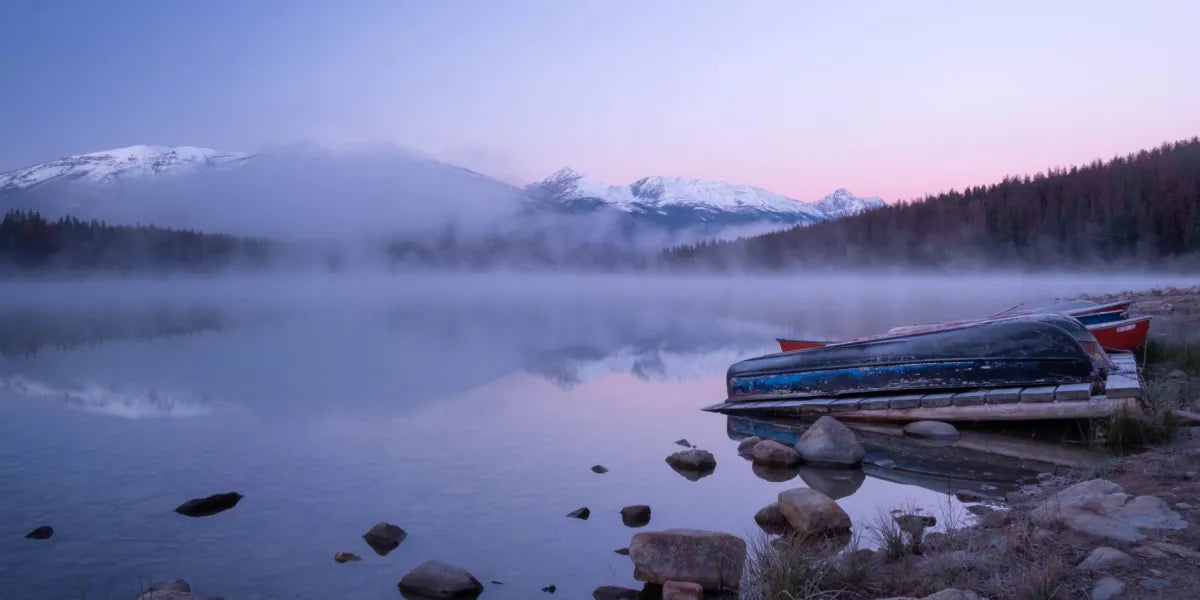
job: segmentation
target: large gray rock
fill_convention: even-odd
[[[1110,577],[1106,577],[1096,581],[1091,592],[1091,600],[1112,600],[1120,596],[1123,592],[1125,588],[1125,584],[1121,581]]]
[[[194,596],[189,585],[185,580],[179,579],[174,579],[153,584],[144,592],[135,598],[135,600],[223,600],[222,598],[209,596]]]
[[[1128,566],[1134,564],[1135,560],[1127,554],[1114,548],[1101,546],[1095,549],[1076,567],[1082,571],[1105,570],[1120,566]]]
[[[1130,496],[1117,484],[1103,479],[1096,479],[1076,484],[1061,491],[1042,502],[1031,514],[1034,519],[1044,522],[1060,521],[1067,526],[1078,531],[1100,537],[1136,542],[1143,540],[1142,529],[1184,529],[1188,524],[1162,500],[1152,496]]]
[[[755,463],[770,466],[791,466],[799,464],[801,460],[800,454],[795,450],[774,440],[767,439],[759,442],[749,451]]]
[[[729,534],[704,530],[686,529],[671,529],[657,532],[643,532],[634,535],[630,545],[630,556],[635,566],[634,577],[640,581],[662,585],[670,581],[676,581],[697,583],[707,590],[737,590],[741,578],[746,557],[746,546],[744,540]]]
[[[905,435],[912,437],[924,439],[945,440],[957,440],[960,436],[959,431],[952,425],[948,423],[937,421],[918,421],[909,424],[904,427],[903,431]]]
[[[484,590],[482,584],[467,571],[459,567],[435,560],[430,560],[421,564],[402,578],[398,585],[401,594],[409,594],[431,599],[449,599],[474,598]]]
[[[809,427],[794,446],[804,461],[819,466],[833,466],[844,467],[855,466],[862,462],[865,450],[851,430],[832,417],[823,416]]]
[[[830,535],[850,530],[851,524],[849,516],[835,501],[818,491],[807,488],[797,488],[778,493],[778,503],[781,511],[791,527],[798,536],[805,537],[819,535]]]

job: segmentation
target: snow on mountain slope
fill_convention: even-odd
[[[809,223],[851,215],[883,204],[879,198],[858,198],[845,189],[839,189],[818,203],[808,203],[748,185],[677,177],[646,177],[624,186],[613,186],[565,167],[541,181],[527,186],[526,191],[534,201],[546,206],[569,210],[593,210],[606,207],[629,213],[661,212],[672,209],[756,217],[773,221]]]
[[[186,146],[173,147],[144,145],[136,145],[128,147],[65,157],[6,173],[0,173],[0,190],[23,189],[58,180],[77,180],[103,184],[119,180],[155,174],[190,172],[204,168],[232,166],[250,159],[252,154],[216,151],[211,149]]]
[[[830,218],[838,218],[855,215],[864,211],[884,206],[884,201],[877,197],[857,197],[845,188],[840,188],[816,203],[817,207]]]

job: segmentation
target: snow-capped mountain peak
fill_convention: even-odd
[[[884,205],[884,201],[877,197],[858,197],[845,188],[839,188],[815,204],[831,218],[838,218],[855,215],[867,210],[877,208]]]
[[[155,174],[191,172],[201,168],[231,166],[252,158],[252,154],[218,151],[213,149],[185,146],[174,147],[150,145],[137,145],[127,147],[64,157],[24,168],[0,174],[0,190],[28,188],[55,180],[82,180],[92,183],[105,184],[120,180]]]

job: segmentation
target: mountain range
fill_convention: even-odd
[[[205,148],[140,145],[61,158],[0,174],[0,209],[25,208],[119,221],[160,222],[172,226],[235,228],[247,224],[252,233],[275,233],[268,227],[255,227],[255,218],[288,215],[290,222],[305,223],[304,212],[317,211],[326,224],[342,219],[362,230],[392,226],[410,230],[426,208],[458,223],[481,211],[495,217],[509,211],[516,221],[506,228],[540,227],[567,220],[594,229],[595,217],[607,217],[607,226],[628,235],[630,231],[690,231],[693,237],[719,237],[730,228],[752,226],[765,230],[842,218],[884,205],[880,198],[860,198],[841,188],[817,202],[805,202],[749,185],[678,177],[648,176],[627,185],[610,185],[567,167],[542,180],[520,189],[482,174],[392,148],[336,152],[310,149],[256,153],[224,152]],[[132,206],[134,197],[144,197],[144,205]]]

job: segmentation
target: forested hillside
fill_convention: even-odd
[[[116,226],[97,221],[83,221],[70,217],[48,222],[36,212],[10,211],[0,223],[0,268],[11,270],[15,269],[46,268],[118,270],[172,270],[177,269],[208,270],[235,266],[264,265],[272,252],[270,242],[258,239],[147,226]]]
[[[677,268],[784,268],[800,266],[909,266],[932,267],[963,265],[1015,267],[1094,266],[1115,263],[1166,264],[1200,266],[1200,151],[1200,139],[1194,138],[1104,162],[1097,161],[1083,167],[1059,168],[1032,176],[1006,178],[999,183],[940,194],[917,201],[901,202],[851,217],[730,242],[712,242],[674,248],[663,252],[664,263]]]

